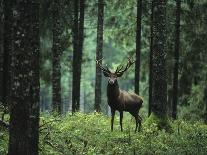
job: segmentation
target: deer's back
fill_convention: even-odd
[[[142,105],[143,101],[141,97],[134,93],[129,93],[125,91],[121,91],[120,96],[121,99],[122,97],[121,101],[124,107],[124,110],[127,111],[135,110],[136,111],[140,109]]]

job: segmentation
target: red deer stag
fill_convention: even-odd
[[[127,111],[128,112],[133,116],[134,116],[136,121],[136,125],[135,132],[137,131],[138,125],[139,123],[139,127],[138,131],[140,131],[141,125],[141,118],[138,114],[140,109],[142,106],[143,101],[141,97],[134,93],[129,93],[125,91],[120,89],[118,83],[117,78],[122,76],[124,72],[128,70],[131,65],[135,62],[128,58],[128,62],[125,68],[122,66],[117,67],[116,71],[114,73],[110,71],[108,67],[104,67],[100,64],[100,60],[96,60],[96,63],[103,72],[104,76],[109,78],[108,81],[107,89],[107,93],[108,105],[110,106],[111,110],[111,131],[113,131],[113,127],[115,112],[116,110],[119,111],[120,115],[120,123],[121,131],[123,131],[122,125],[123,115],[123,111]]]

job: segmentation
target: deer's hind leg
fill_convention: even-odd
[[[137,130],[137,127],[139,132],[141,128],[141,117],[137,114],[139,113],[134,112],[130,112],[131,115],[135,117],[136,125],[135,130],[135,134]],[[139,124],[139,129],[138,127]]]
[[[120,111],[120,123],[121,131],[123,131],[122,123],[123,117],[123,111]]]
[[[138,133],[140,131],[141,127],[142,118],[137,114],[138,118],[138,122],[139,126]]]

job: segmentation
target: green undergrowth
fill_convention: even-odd
[[[80,155],[84,154],[89,155],[113,155],[156,154],[176,155],[179,154],[202,154],[207,154],[207,126],[200,122],[191,123],[180,120],[174,122],[170,122],[173,132],[169,133],[164,130],[159,130],[156,124],[154,122],[149,126],[143,125],[141,132],[134,133],[135,123],[133,119],[128,115],[125,115],[123,123],[124,131],[120,132],[119,119],[117,116],[115,120],[114,132],[110,132],[110,118],[102,114],[94,113],[89,114],[77,113],[73,115],[69,114],[65,117],[55,117],[43,115],[40,119],[40,136],[39,155]],[[0,154],[6,154],[8,139],[7,131],[0,131]]]
[[[167,117],[167,116],[163,118],[160,118],[157,116],[152,112],[150,116],[148,117],[144,123],[144,126],[149,127],[153,124],[156,124],[159,130],[160,129],[166,129],[164,130],[170,133],[174,132],[173,131],[172,126],[171,128],[171,124],[168,118]]]

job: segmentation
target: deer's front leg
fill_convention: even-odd
[[[121,131],[123,131],[122,125],[123,115],[123,111],[120,111],[120,121]]]
[[[114,121],[115,111],[114,109],[111,109],[111,131],[113,131],[113,125]]]

